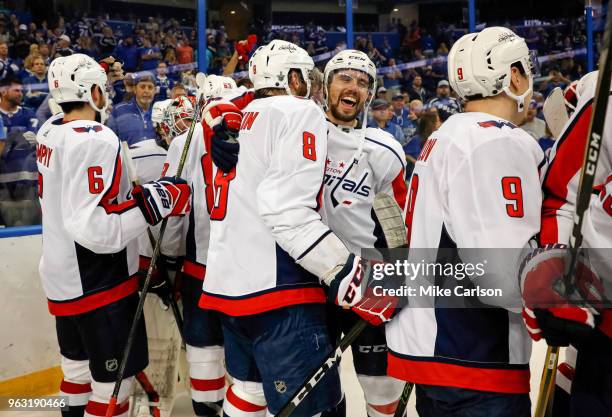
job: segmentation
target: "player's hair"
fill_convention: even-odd
[[[13,75],[9,75],[0,81],[0,88],[3,88],[11,86],[13,84],[17,84],[22,85],[22,81],[17,77]]]
[[[244,77],[242,78],[241,78],[236,81],[237,87],[241,87],[244,86],[248,87],[252,87],[252,83],[250,79],[248,77]]]
[[[511,68],[517,68],[519,72],[522,76],[526,76],[526,72],[521,62],[518,61],[512,64],[511,63]],[[481,94],[477,94],[475,95],[469,96],[464,99],[465,102],[483,99],[484,98]]]
[[[85,102],[80,101],[76,102],[70,102],[58,103],[58,104],[62,110],[63,113],[66,114],[76,110],[84,109],[83,108],[89,103]],[[92,89],[96,87],[96,85],[92,85]],[[108,96],[106,99],[109,100]]]
[[[59,105],[62,110],[63,113],[66,114],[70,113],[70,112],[84,108],[87,103],[85,102],[66,102],[64,103],[60,103]]]
[[[264,89],[255,90],[254,95],[254,99],[259,99],[279,95],[285,95],[287,91],[283,88],[262,88]],[[304,83],[306,83],[302,75],[302,72],[298,69],[291,69],[288,74],[289,79],[294,73],[298,75],[299,79]]]

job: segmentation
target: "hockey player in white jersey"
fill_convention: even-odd
[[[568,346],[577,348],[578,352],[575,362],[566,358],[567,363],[560,365],[560,380],[572,384],[569,402],[562,411],[555,395],[555,412],[565,411],[554,415],[569,415],[573,417],[610,415],[612,411],[612,310],[610,305],[601,305],[594,310],[579,304],[570,304],[555,289],[555,282],[562,282],[567,262],[565,246],[569,243],[574,221],[580,176],[591,117],[597,81],[597,72],[586,74],[574,87],[578,97],[574,112],[567,122],[551,152],[543,183],[544,195],[539,243],[545,249],[535,252],[521,271],[521,282],[525,301],[524,318],[533,340],[545,339],[550,346]],[[593,194],[583,220],[583,247],[586,251],[578,259],[574,280],[577,289],[585,289],[577,299],[590,299],[594,296],[610,300],[612,291],[610,252],[612,248],[612,101],[608,101],[600,154],[595,176]],[[540,300],[548,300],[548,306],[538,305]]]
[[[418,159],[410,182],[406,208],[406,222],[410,248],[409,261],[456,265],[466,253],[466,248],[505,248],[493,268],[510,271],[494,283],[502,287],[503,299],[468,296],[425,296],[410,300],[413,308],[404,308],[387,327],[389,374],[416,384],[417,410],[420,416],[469,416],[530,417],[529,359],[531,344],[520,315],[520,293],[515,274],[518,270],[520,251],[539,232],[541,200],[539,170],[546,160],[536,141],[517,126],[524,119],[531,96],[536,64],[524,40],[507,28],[491,27],[462,37],[453,45],[448,57],[449,80],[454,91],[466,102],[463,113],[451,116],[426,142]],[[456,287],[476,284],[463,282],[458,278],[436,276],[435,284],[455,294]],[[492,285],[490,275],[481,278],[482,285]],[[513,302],[514,308],[495,307]],[[442,308],[461,304],[464,308]]]
[[[170,297],[174,297],[174,284],[176,280],[176,271],[181,268],[185,247],[181,243],[182,233],[167,229],[162,244],[163,255],[158,260],[156,269],[153,273],[148,295],[144,308],[149,356],[149,366],[142,372],[136,374],[137,383],[134,393],[131,415],[137,417],[153,415],[170,416],[173,407],[179,366],[179,355],[181,351],[181,336],[173,312],[170,308]],[[158,138],[144,140],[130,146],[128,150],[134,169],[132,181],[137,179],[141,184],[161,178],[167,154],[166,150],[172,138],[188,128],[193,118],[193,106],[186,96],[154,103],[152,111],[152,120]],[[149,267],[153,250],[151,239],[148,233],[143,233],[138,239],[139,269],[140,279],[144,280]],[[149,227],[154,237],[159,236],[159,225]],[[169,219],[180,223],[186,216]]]
[[[372,207],[375,195],[381,192],[393,196],[400,207],[404,208],[406,193],[404,153],[400,144],[389,134],[381,129],[359,126],[359,115],[363,123],[367,123],[367,110],[376,89],[376,67],[364,52],[353,50],[344,50],[336,55],[327,63],[324,73],[324,101],[328,123],[328,139],[322,219],[353,253],[360,253],[363,248],[387,247]],[[387,353],[384,327],[368,326],[352,345],[353,360],[358,379],[365,395],[368,415],[372,417],[390,416],[394,413],[404,382],[387,375]],[[338,309],[338,319],[345,334],[360,318],[352,312]]]
[[[218,316],[216,312],[199,308],[198,304],[202,291],[202,283],[206,275],[206,271],[210,224],[209,214],[214,204],[212,183],[218,170],[213,162],[214,146],[229,136],[236,136],[242,120],[240,110],[229,101],[214,100],[203,109],[203,121],[195,126],[192,139],[183,172],[186,180],[191,186],[193,191],[192,210],[188,216],[168,222],[167,232],[172,236],[181,235],[181,244],[184,258],[179,288],[183,305],[184,333],[190,375],[189,384],[194,412],[196,416],[217,416],[220,410],[225,392],[225,368],[223,362],[223,336]],[[187,136],[186,130],[180,131],[178,126],[174,129],[179,134],[170,145],[164,170],[171,174],[176,171]],[[204,86],[203,96],[209,100],[236,86],[232,79],[216,78],[217,83]],[[181,111],[176,111],[176,116],[167,120],[168,126],[177,125],[177,119],[181,118]],[[164,242],[164,252],[172,247]],[[224,139],[219,139],[215,135],[222,135]]]
[[[361,314],[373,323],[383,323],[394,310],[394,304],[378,305],[365,295],[359,285],[365,276],[360,257],[349,253],[344,244],[324,225],[318,212],[321,202],[327,140],[327,127],[323,112],[309,99],[309,73],[315,65],[304,50],[288,42],[276,40],[256,50],[249,62],[249,75],[255,86],[255,100],[245,108],[238,141],[241,148],[237,167],[215,175],[215,203],[211,213],[211,235],[207,271],[200,306],[221,312],[227,368],[234,381],[225,395],[224,414],[230,416],[260,416],[277,413],[324,358],[332,347],[326,324],[325,305],[326,295],[321,283],[330,285],[329,297],[332,302],[348,307],[362,306]],[[332,369],[292,414],[296,416],[312,416],[334,408],[341,398],[337,369]]]
[[[59,390],[70,399],[68,410],[62,412],[64,416],[105,416],[121,357],[138,300],[136,239],[148,225],[157,223],[165,217],[185,214],[188,208],[189,188],[182,180],[163,179],[130,189],[120,154],[119,139],[111,130],[98,122],[108,102],[105,92],[107,79],[103,69],[91,58],[81,53],[55,59],[49,67],[49,88],[54,99],[64,112],[49,119],[38,132],[37,159],[39,174],[39,194],[43,216],[43,248],[39,270],[51,313],[55,316],[64,377]],[[127,398],[133,383],[133,376],[148,364],[144,322],[140,322],[131,356],[128,361],[115,415],[126,416],[128,409]]]

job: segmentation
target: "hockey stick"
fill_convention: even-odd
[[[172,285],[168,276],[167,273],[163,275],[164,282],[168,290],[168,303],[170,304],[183,344],[185,343],[183,335],[183,320],[176,300],[172,292]],[[140,181],[139,181],[133,161],[129,152],[129,145],[125,142],[121,142],[122,149],[126,163],[129,182],[130,181],[134,186],[139,185]],[[152,248],[155,248],[156,244],[156,240],[150,227],[147,227],[147,234]]]
[[[570,293],[573,286],[572,279],[576,265],[578,252],[583,240],[582,229],[584,214],[590,203],[595,175],[601,147],[601,140],[605,123],[608,100],[610,94],[611,74],[612,63],[609,58],[612,24],[611,0],[608,4],[608,12],[599,63],[599,72],[592,113],[582,167],[580,175],[579,186],[576,201],[576,210],[569,248],[570,261],[565,272],[564,281],[566,296]],[[559,346],[549,346],[547,351],[540,389],[534,417],[544,417],[552,398],[559,353]]]
[[[329,354],[320,367],[315,370],[296,392],[292,397],[280,410],[276,417],[288,417],[316,386],[328,371],[338,364],[343,352],[352,344],[367,326],[369,324],[364,320],[359,320],[339,342],[337,347]],[[406,231],[402,212],[394,199],[390,196],[384,193],[380,193],[375,196],[373,207],[384,234],[387,243],[390,248],[401,247],[406,245]]]
[[[395,412],[393,417],[403,417],[405,414],[407,405],[412,391],[414,387],[414,383],[406,382],[401,395]]]
[[[137,326],[142,314],[146,297],[151,281],[152,273],[156,266],[161,250],[161,242],[167,226],[168,218],[164,218],[161,224],[160,230],[142,289],[138,305],[131,325],[126,344],[124,349],[113,392],[111,397],[109,403],[105,417],[112,417],[116,407],[119,393],[128,359],[134,341]],[[199,118],[200,109],[202,105],[202,96],[199,96],[195,106],[194,119],[189,129],[176,172],[175,178],[180,177],[187,158],[194,130]]]

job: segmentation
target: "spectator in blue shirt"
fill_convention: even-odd
[[[38,176],[37,177],[35,134],[38,128],[38,121],[33,111],[20,105],[23,99],[22,84],[17,78],[5,78],[0,83],[0,113],[3,125],[2,134],[2,153],[0,157],[0,201],[11,201],[12,208],[2,207],[2,216],[6,224],[13,225],[35,224],[40,222],[40,211],[37,205],[36,193]]]
[[[13,61],[9,56],[9,50],[7,42],[0,42],[0,80],[5,79],[3,78],[11,77],[18,73],[19,68]]]
[[[155,70],[162,56],[159,48],[152,45],[150,38],[144,38],[143,43],[143,47],[139,51],[139,55],[141,63],[141,70],[148,71]]]
[[[23,98],[23,87],[21,81],[16,78],[6,78],[0,82],[0,112],[7,135],[9,135],[14,132],[23,132],[28,131],[36,133],[38,129],[38,121],[33,110],[21,106]]]
[[[0,158],[2,154],[6,144],[6,140],[7,138],[6,134],[6,130],[3,123],[3,118],[0,117]]]
[[[427,107],[436,109],[441,120],[443,122],[449,117],[454,114],[461,112],[461,106],[458,100],[450,96],[450,86],[448,80],[442,80],[438,82],[436,92],[437,96],[430,101]]]
[[[31,109],[36,110],[44,100],[49,92],[47,76],[47,68],[44,60],[41,56],[37,56],[32,60],[31,74],[23,79],[23,83],[26,88],[26,97],[24,102],[26,106],[30,107]]]
[[[423,144],[430,135],[442,125],[438,114],[435,109],[430,109],[430,110],[423,112],[418,119],[418,128],[414,135],[408,139],[406,144],[403,147],[406,156],[407,168],[406,170],[408,179],[412,172],[417,159],[422,149]]]
[[[163,62],[159,62],[156,71],[156,92],[155,101],[166,100],[169,96],[170,91],[174,85],[174,81],[168,77],[167,72],[168,72],[167,63]]]
[[[405,138],[409,138],[413,136],[417,129],[416,116],[410,112],[410,110],[405,107],[404,102],[404,96],[401,94],[397,94],[392,97],[393,112],[391,121],[401,127],[404,134]]]
[[[405,137],[400,126],[390,121],[393,113],[392,107],[386,100],[380,99],[374,99],[371,106],[372,112],[372,118],[368,124],[369,127],[377,127],[389,133],[402,145],[405,143]]]
[[[155,93],[155,77],[150,73],[140,73],[135,81],[134,92],[134,97],[129,101],[118,104],[113,110],[107,123],[108,127],[112,129],[122,141],[127,141],[130,146],[146,139],[152,139],[156,138],[156,133],[151,118],[151,111],[153,100]]]
[[[139,48],[135,45],[133,40],[133,36],[129,35],[117,46],[116,51],[117,58],[123,63],[123,69],[127,72],[132,72],[136,71],[138,64],[139,52]]]

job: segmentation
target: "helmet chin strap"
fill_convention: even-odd
[[[106,119],[105,114],[107,108],[109,104],[109,100],[108,95],[105,89],[96,84],[102,93],[102,94],[104,98],[104,105],[101,109],[96,105],[93,99],[91,92],[91,89],[87,94],[87,98],[88,102],[93,109],[97,112],[100,113],[100,116],[103,124]]]
[[[521,96],[517,96],[517,95],[511,92],[509,86],[503,87],[503,91],[511,98],[517,102],[517,111],[520,113],[524,111],[525,105],[525,99],[533,90],[533,77],[529,76],[529,88]]]

